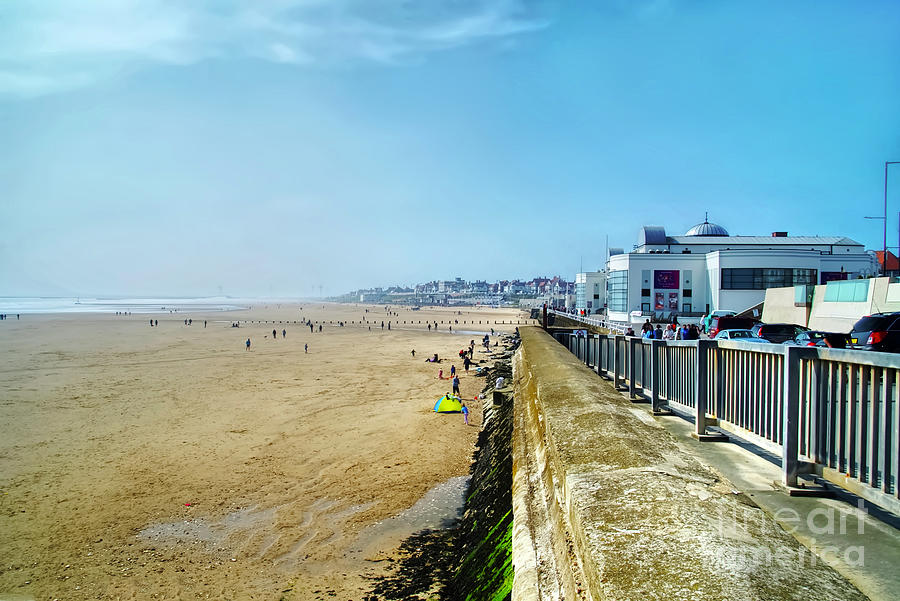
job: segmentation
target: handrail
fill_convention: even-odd
[[[548,313],[570,319],[582,323],[624,334],[628,327],[628,324],[601,319],[578,315],[552,309],[548,309]]]
[[[728,431],[781,455],[784,485],[796,487],[800,473],[813,472],[900,515],[900,385],[900,356],[874,352],[733,341],[700,340],[690,341],[651,340],[614,334],[575,335],[559,331],[554,336],[598,375],[608,378],[633,399],[649,400],[655,413],[669,411],[695,419],[695,435],[702,440],[711,437],[710,426]]]

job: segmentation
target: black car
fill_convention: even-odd
[[[849,348],[887,352],[900,352],[900,312],[892,313],[878,313],[866,316],[857,321],[850,333],[850,341]]]
[[[786,341],[782,344],[796,346],[814,346],[832,348],[844,349],[849,346],[850,334],[810,330],[798,334],[794,339]]]
[[[796,336],[803,332],[809,331],[809,328],[795,324],[779,323],[770,324],[760,323],[750,328],[756,337],[763,338],[774,343],[783,343],[786,341],[795,339]]]

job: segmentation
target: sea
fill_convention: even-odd
[[[110,313],[125,312],[141,314],[169,313],[173,312],[228,311],[245,309],[251,304],[251,299],[239,299],[228,297],[166,298],[122,298],[48,297],[0,297],[0,313],[9,314],[90,313]]]

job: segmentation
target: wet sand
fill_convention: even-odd
[[[518,311],[486,309],[397,310],[400,316],[386,316],[384,308],[343,305],[272,305],[237,312],[158,314],[159,327],[148,326],[149,315],[23,316],[22,320],[0,323],[0,599],[167,599],[190,598],[239,599],[362,599],[367,577],[383,570],[405,530],[421,520],[411,508],[434,487],[467,474],[480,419],[480,403],[471,403],[470,428],[458,414],[436,415],[430,409],[451,384],[437,379],[438,368],[461,370],[461,395],[470,399],[482,390],[484,379],[464,372],[456,354],[477,334],[447,334],[449,321],[457,331],[512,330],[515,325],[493,325],[495,321],[525,320]],[[292,322],[303,318],[326,322],[322,333]],[[425,330],[424,320],[444,322],[437,333]],[[446,360],[438,366],[423,361],[435,352]],[[372,328],[348,323],[366,318],[375,322]],[[269,321],[232,327],[233,320]],[[489,359],[476,345],[475,361]],[[392,321],[392,331],[381,330],[380,321]]]

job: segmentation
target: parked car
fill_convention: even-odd
[[[866,316],[857,321],[850,333],[850,341],[849,348],[887,352],[900,352],[900,312],[892,313],[879,313]]]
[[[757,321],[751,318],[743,318],[731,316],[714,316],[711,321],[708,334],[710,338],[715,338],[719,331],[731,329],[750,329]]]
[[[798,334],[794,339],[786,341],[782,344],[793,346],[813,346],[844,349],[849,346],[850,334],[819,331],[810,330]]]
[[[769,343],[768,340],[754,336],[750,329],[730,329],[726,330],[720,330],[715,337],[716,340],[737,340],[746,342]]]
[[[793,340],[796,336],[802,332],[807,332],[809,328],[795,324],[781,323],[768,324],[760,323],[751,328],[755,336],[766,339],[771,342],[776,343],[783,343],[788,340]]]

